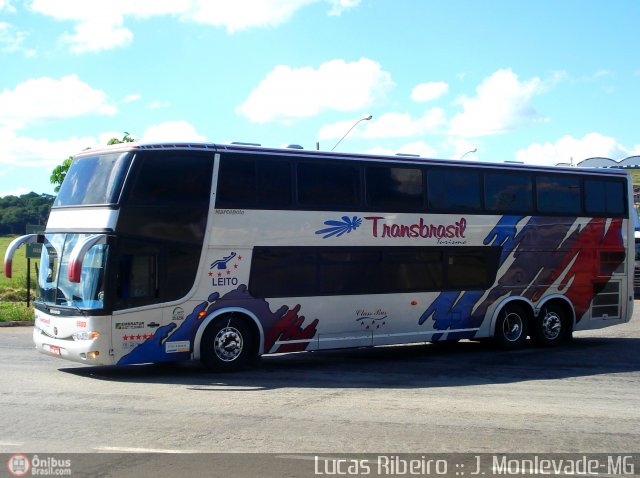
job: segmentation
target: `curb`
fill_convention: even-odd
[[[34,321],[11,321],[7,322],[0,322],[0,327],[9,327],[28,326],[32,326],[34,325]]]

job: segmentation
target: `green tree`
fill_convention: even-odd
[[[54,186],[54,192],[58,193],[64,179],[74,158],[73,156],[69,156],[68,158],[64,160],[62,164],[55,167],[52,172],[50,177],[50,181]]]
[[[34,192],[30,192],[19,197],[15,196],[8,196],[0,198],[0,234],[24,234],[25,230],[26,224],[45,224],[49,213],[50,208],[55,197],[44,193],[40,195]]]
[[[54,185],[54,192],[58,193],[65,177],[74,159],[74,156],[69,156],[63,163],[55,167],[52,172],[50,178],[51,184]],[[135,142],[136,141],[128,132],[124,132],[122,139],[112,138],[107,142],[107,145]]]
[[[129,133],[124,131],[124,135],[121,140],[120,140],[116,138],[112,138],[108,141],[107,145],[109,145],[125,143],[135,142],[135,139],[131,137]]]

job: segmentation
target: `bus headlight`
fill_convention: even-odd
[[[77,332],[73,334],[73,339],[77,341],[84,340],[93,340],[97,339],[100,335],[100,333],[99,332],[91,331],[84,331],[80,332]]]

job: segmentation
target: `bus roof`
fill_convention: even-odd
[[[394,156],[386,155],[376,155],[357,153],[349,153],[331,152],[319,150],[306,150],[296,145],[280,148],[272,148],[250,143],[238,143],[226,144],[195,142],[132,142],[110,145],[95,149],[85,150],[79,153],[74,157],[81,157],[114,152],[161,150],[181,150],[242,153],[265,154],[270,155],[275,154],[296,157],[306,157],[350,160],[391,161],[399,163],[412,164],[493,168],[513,170],[540,171],[567,173],[584,173],[626,176],[627,172],[620,168],[592,167],[580,167],[559,165],[555,166],[532,165],[512,161],[496,162],[487,162],[453,159],[429,158],[416,155],[399,154]]]

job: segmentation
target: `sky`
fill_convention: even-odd
[[[31,192],[54,194],[49,179],[53,167],[82,150],[105,145],[109,139],[128,133],[138,141],[253,142],[274,148],[297,143],[308,149],[331,150],[345,134],[335,151],[383,154],[410,153],[430,157],[496,162],[515,161],[538,165],[571,164],[596,155],[617,160],[640,154],[640,34],[640,1],[636,0],[285,0],[0,0],[0,196]]]

